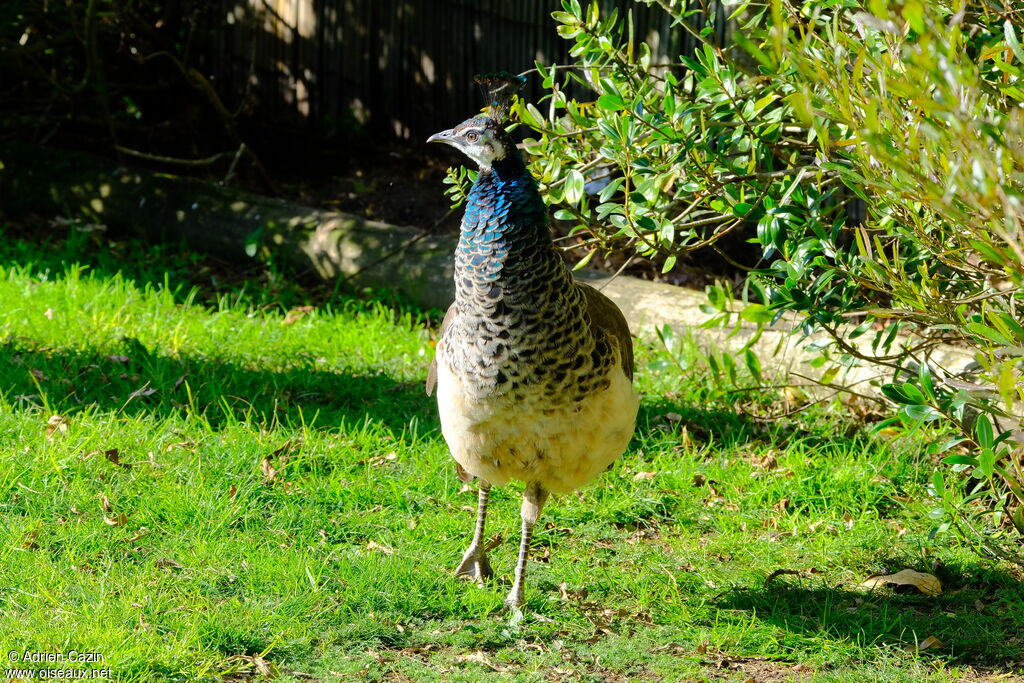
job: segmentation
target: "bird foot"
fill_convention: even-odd
[[[505,600],[505,608],[513,612],[521,610],[525,602],[524,597],[524,592],[522,587],[518,585],[514,585],[511,591]]]
[[[469,579],[480,585],[493,576],[493,572],[491,568],[485,551],[476,546],[471,546],[466,552],[462,560],[456,569],[456,577]]]

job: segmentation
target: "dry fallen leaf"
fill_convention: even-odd
[[[921,651],[932,648],[943,646],[943,642],[933,636],[929,636],[919,642],[905,646],[904,650],[910,652]]]
[[[367,550],[376,551],[382,552],[387,555],[392,555],[395,551],[391,548],[373,541],[368,541],[366,548]]]
[[[777,456],[775,452],[771,451],[759,456],[752,456],[751,462],[754,467],[765,470],[774,470],[777,466]]]
[[[507,667],[494,664],[482,651],[478,650],[472,653],[457,655],[455,658],[456,661],[461,663],[470,662],[478,663],[486,666],[496,672],[503,672],[507,671]]]
[[[934,575],[909,569],[905,569],[893,574],[871,576],[860,584],[861,588],[873,589],[881,585],[889,584],[914,586],[923,593],[930,596],[936,596],[942,593],[941,582]]]
[[[150,534],[149,528],[143,526],[139,528],[137,532],[130,538],[122,539],[122,542],[129,543],[133,543]]]
[[[634,481],[649,481],[653,479],[657,476],[657,472],[651,471],[642,471],[637,473],[633,476]]]
[[[144,385],[130,394],[129,399],[149,396],[157,393],[157,390],[147,385]]]
[[[267,455],[262,460],[260,465],[261,471],[264,476],[265,483],[272,484],[276,481],[277,470],[272,466],[272,455]]]
[[[132,465],[121,461],[119,455],[119,450],[115,448],[106,450],[103,453],[106,458],[113,464],[126,469],[131,469]]]
[[[47,435],[51,435],[56,432],[65,433],[68,431],[70,422],[68,418],[54,413],[48,420],[46,431]]]
[[[125,513],[122,513],[115,518],[111,518],[104,516],[104,521],[107,525],[114,526],[123,526],[127,524],[127,518]]]
[[[793,407],[800,407],[807,404],[809,400],[806,393],[799,388],[790,386],[783,388],[784,395],[787,405]]]
[[[291,325],[301,319],[314,310],[314,307],[309,305],[305,305],[290,310],[286,315],[282,323],[286,325]]]
[[[155,567],[160,568],[165,567],[178,570],[186,568],[183,565],[172,559],[168,558],[162,558],[157,560],[154,564]]]
[[[37,542],[40,532],[38,529],[27,532],[24,536],[23,543],[23,547],[31,550],[40,548]]]
[[[111,504],[108,498],[102,493],[100,497],[100,501],[101,509],[105,512],[111,512],[112,508]],[[73,513],[75,508],[72,508]],[[80,512],[76,514],[81,514]]]
[[[799,576],[803,573],[799,570],[787,569],[776,569],[769,575],[764,580],[763,586],[767,586],[778,577],[784,575],[790,575]]]

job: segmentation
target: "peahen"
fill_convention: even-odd
[[[594,288],[575,281],[555,248],[549,230],[545,204],[512,139],[501,126],[510,101],[525,79],[505,74],[477,78],[491,95],[488,111],[427,139],[455,147],[479,165],[479,174],[468,195],[455,262],[456,298],[444,318],[434,360],[427,378],[427,394],[436,386],[442,431],[461,472],[479,478],[477,519],[473,539],[455,573],[481,582],[492,574],[484,544],[484,530],[490,488],[515,479],[524,481],[521,540],[514,581],[505,604],[516,609],[523,605],[525,568],[533,530],[548,495],[570,492],[588,483],[623,453],[633,433],[639,399],[632,386],[633,350],[628,324],[615,304]]]

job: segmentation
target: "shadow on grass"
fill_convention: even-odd
[[[188,356],[168,357],[150,352],[141,344],[130,340],[113,355],[80,353],[64,349],[57,350],[37,349],[14,342],[0,345],[0,390],[7,401],[18,406],[44,408],[54,413],[69,415],[91,408],[132,416],[146,414],[160,418],[189,413],[203,416],[214,429],[228,421],[245,420],[285,426],[359,424],[368,419],[401,433],[414,420],[429,428],[435,428],[438,422],[433,399],[425,395],[422,383],[399,382],[384,372],[359,374],[343,370],[322,369],[314,357],[296,357],[292,366],[278,370],[244,366],[238,362]]]
[[[637,433],[651,433],[662,431],[669,437],[683,438],[682,429],[686,430],[686,438],[698,444],[714,443],[716,448],[731,447],[765,439],[764,431],[753,419],[739,412],[712,405],[702,406],[653,395],[645,396],[637,416]]]
[[[715,604],[720,610],[744,612],[788,632],[804,636],[852,642],[864,647],[882,644],[912,651],[928,637],[935,637],[943,644],[919,652],[923,658],[936,657],[952,663],[990,667],[1024,673],[1024,637],[1020,626],[1024,621],[1024,586],[1009,573],[977,565],[939,571],[946,591],[939,597],[927,597],[911,587],[907,593],[888,590],[858,591],[826,586],[822,579],[779,578],[767,586],[733,590],[719,597]],[[886,562],[879,566],[904,567],[905,559]]]
[[[253,259],[249,262],[226,261],[210,254],[196,251],[182,241],[153,244],[128,236],[123,239],[103,231],[83,231],[74,227],[52,229],[50,233],[14,224],[0,224],[0,268],[19,267],[52,280],[63,279],[71,268],[77,267],[101,279],[121,278],[140,289],[151,287],[168,290],[177,304],[192,302],[213,306],[222,299],[256,308],[277,306],[284,310],[303,305],[340,304],[350,299],[366,300],[366,291],[341,280],[326,282],[274,261]],[[399,312],[417,315],[429,313],[393,291],[373,290],[371,296]]]

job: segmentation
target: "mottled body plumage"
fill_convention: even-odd
[[[431,138],[460,148],[480,165],[481,171],[468,196],[455,263],[456,299],[446,315],[428,383],[428,393],[436,380],[442,431],[455,459],[464,470],[482,480],[478,529],[459,572],[479,578],[490,571],[480,544],[489,487],[515,479],[527,482],[523,511],[523,543],[510,605],[522,602],[522,576],[530,533],[548,492],[565,493],[585,485],[624,452],[634,428],[638,398],[632,387],[632,342],[622,313],[601,293],[574,280],[552,243],[543,202],[533,179],[508,136],[494,120],[480,115]]]

